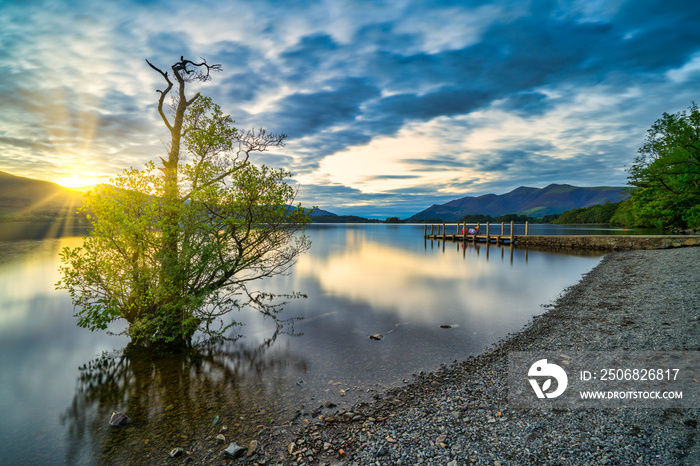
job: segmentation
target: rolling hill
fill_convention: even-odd
[[[607,201],[618,202],[628,196],[625,187],[578,187],[565,184],[552,184],[544,188],[520,187],[508,193],[500,195],[490,194],[474,197],[469,196],[454,200],[441,205],[434,205],[408,218],[407,221],[416,221],[433,218],[438,218],[448,221],[457,221],[466,215],[479,214],[498,216],[508,214],[523,214],[534,217],[541,217],[551,214],[557,214],[571,209],[603,204]]]
[[[59,186],[54,183],[17,176],[0,171],[0,221],[48,221],[67,216],[73,216],[82,202],[85,190],[75,190]],[[318,208],[311,216],[315,218],[320,217],[328,218],[337,217],[334,213]]]
[[[73,216],[77,208],[82,202],[84,193],[60,186],[54,183],[17,176],[4,172],[0,172],[0,218],[4,220],[24,221],[49,220],[65,215]]]

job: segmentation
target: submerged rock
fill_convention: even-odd
[[[232,442],[223,452],[224,455],[232,458],[236,458],[244,454],[247,450],[246,448],[239,446],[236,442]]]
[[[109,424],[111,426],[121,427],[126,425],[132,422],[130,418],[123,413],[119,412],[113,412],[110,419]]]
[[[369,335],[369,338],[373,340],[381,340],[383,339],[383,335],[381,334],[371,334],[373,335]]]
[[[175,458],[181,456],[185,454],[185,450],[183,448],[177,447],[170,451],[169,455],[171,458]]]

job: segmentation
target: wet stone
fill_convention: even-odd
[[[245,453],[247,449],[238,445],[236,442],[232,442],[223,452],[224,455],[232,458],[236,458],[244,454]]]
[[[255,453],[258,447],[258,443],[257,440],[253,440],[248,444],[247,456],[250,457]]]
[[[132,420],[123,413],[119,412],[113,412],[110,419],[109,424],[110,426],[121,427],[127,425]]]

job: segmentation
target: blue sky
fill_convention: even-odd
[[[287,146],[257,158],[257,162],[290,169],[300,186],[299,201],[344,214],[406,217],[434,204],[469,195],[504,193],[521,186],[543,187],[551,183],[621,186],[650,125],[664,112],[675,113],[700,99],[700,1],[529,1],[517,2],[321,1],[14,1],[0,0],[0,54],[4,66],[0,78],[0,170],[68,185],[103,182],[129,166],[139,167],[163,154],[167,134],[156,112],[157,89],[162,89],[162,78],[147,66],[145,58],[165,70],[181,56],[222,64],[223,71],[195,89],[214,98],[241,128],[261,127],[288,134]]]

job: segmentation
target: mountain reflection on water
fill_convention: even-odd
[[[278,429],[299,414],[308,415],[329,401],[343,408],[423,371],[477,354],[525,324],[598,262],[600,255],[575,256],[497,246],[423,241],[423,225],[311,225],[307,231],[313,243],[289,274],[259,283],[261,291],[284,293],[300,291],[309,297],[287,303],[280,317],[295,324],[281,328],[252,311],[243,310],[230,317],[243,325],[235,328],[230,341],[198,344],[196,350],[179,358],[157,358],[129,345],[126,338],[78,328],[68,293],[53,289],[58,278],[58,251],[63,247],[80,245],[80,237],[34,240],[0,240],[0,395],[0,435],[4,464],[129,464],[167,461],[167,453],[174,447],[188,448],[199,442],[219,453],[231,440],[244,445],[264,429]],[[107,425],[112,411],[125,412],[134,422],[121,429]],[[216,444],[214,438],[224,424],[227,428],[225,445]],[[367,338],[375,333],[384,335],[380,342]],[[110,330],[118,335],[121,325],[113,325]]]

